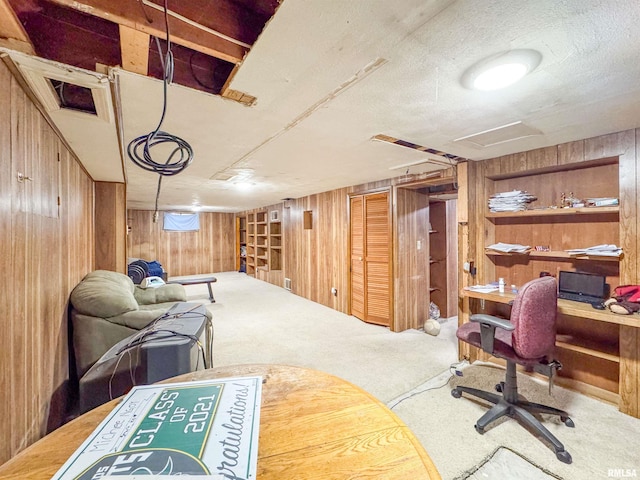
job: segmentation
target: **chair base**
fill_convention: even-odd
[[[461,386],[452,389],[451,394],[456,398],[460,398],[463,392],[494,404],[475,424],[475,428],[478,433],[483,434],[487,426],[494,421],[506,415],[516,419],[521,424],[541,436],[552,445],[559,460],[568,464],[572,463],[571,455],[565,449],[563,445],[532,413],[542,413],[560,416],[561,421],[568,427],[573,427],[574,423],[565,411],[548,406],[540,404],[519,400],[517,392],[516,368],[514,363],[508,361],[506,380],[501,386],[505,394],[501,395],[473,388]]]

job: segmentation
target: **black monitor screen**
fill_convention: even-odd
[[[562,292],[573,293],[591,296],[600,298],[604,298],[606,279],[604,276],[592,274],[566,271],[559,271],[559,291]]]

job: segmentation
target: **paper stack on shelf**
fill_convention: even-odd
[[[505,192],[493,194],[489,199],[488,205],[491,212],[511,212],[526,210],[526,204],[538,199],[534,196],[525,191],[517,190],[513,191]]]
[[[623,249],[615,245],[611,244],[605,244],[579,249],[572,249],[566,250],[570,255],[577,256],[604,256],[619,257],[623,254]]]
[[[527,253],[532,247],[518,244],[511,244],[499,242],[495,244],[487,246],[485,250],[490,250],[502,253]]]

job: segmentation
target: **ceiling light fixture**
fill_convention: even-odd
[[[246,191],[251,189],[255,184],[251,182],[247,181],[242,181],[234,183],[234,186],[238,189],[242,191]]]
[[[542,58],[541,54],[535,50],[527,49],[518,49],[496,54],[486,58],[478,62],[465,71],[461,79],[461,83],[467,88],[474,90],[489,91],[504,88],[513,84],[535,69],[540,63]]]

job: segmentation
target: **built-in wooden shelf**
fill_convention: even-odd
[[[484,216],[489,219],[500,218],[538,217],[549,216],[582,215],[619,214],[619,206],[609,206],[605,207],[592,207],[570,208],[555,208],[528,210],[513,212],[489,212]]]
[[[609,256],[587,255],[577,255],[562,251],[531,251],[523,253],[515,252],[500,252],[492,250],[485,250],[486,255],[495,256],[527,256],[533,258],[547,258],[570,259],[576,259],[604,261],[619,262],[622,256]]]
[[[556,347],[602,359],[613,362],[618,363],[620,362],[620,358],[616,348],[614,345],[587,340],[582,338],[578,339],[571,335],[565,335],[559,334],[556,338]]]

